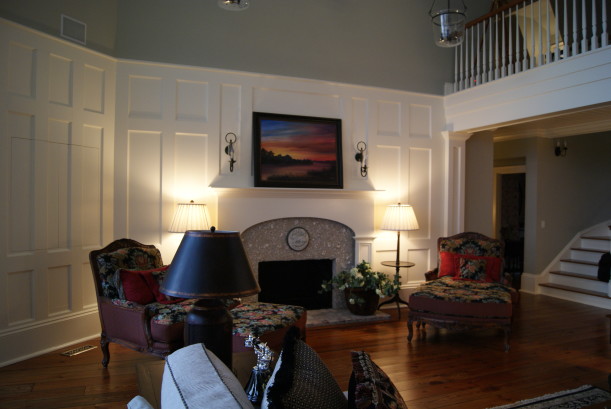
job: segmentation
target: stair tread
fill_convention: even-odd
[[[589,236],[585,235],[580,237],[583,239],[598,240],[608,241],[611,240],[611,238],[608,236]]]
[[[558,271],[550,271],[550,274],[553,274],[567,276],[579,278],[586,279],[594,281],[599,281],[597,277],[598,276],[593,276],[585,274],[571,272],[556,270]]]
[[[548,283],[540,283],[539,286],[558,289],[573,292],[578,293],[605,298],[609,298],[607,294],[608,293],[589,290],[558,284]]]
[[[568,258],[570,259],[562,259],[559,261],[563,262],[567,262],[577,264],[589,265],[594,266],[598,266],[598,263],[596,262],[585,261],[583,260],[572,259]]]
[[[607,252],[604,250],[587,248],[579,247],[571,247],[571,250],[576,251],[590,252],[594,253],[598,253],[603,254]]]

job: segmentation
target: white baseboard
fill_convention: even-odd
[[[101,329],[97,309],[84,314],[73,315],[61,320],[55,320],[45,325],[38,324],[31,327],[26,327],[0,335],[0,367],[5,366],[28,359],[87,340],[99,337]]]

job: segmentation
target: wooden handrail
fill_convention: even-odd
[[[506,4],[493,10],[486,14],[480,17],[465,24],[465,28],[469,28],[489,18],[501,13],[506,10],[512,8],[517,5],[525,2],[529,0],[513,0]]]

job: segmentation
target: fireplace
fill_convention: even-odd
[[[266,221],[252,226],[242,232],[242,239],[254,274],[262,289],[262,295],[250,297],[250,299],[263,301],[267,296],[265,287],[266,277],[261,275],[261,266],[268,262],[297,261],[318,261],[322,260],[330,266],[330,278],[339,272],[350,269],[355,263],[355,239],[354,231],[344,224],[327,219],[308,217],[291,217]],[[312,268],[291,267],[282,269],[273,280],[285,282],[284,289],[301,286],[303,281],[310,278]],[[345,302],[342,295],[334,291],[331,296],[331,308],[345,308]],[[296,229],[300,230],[300,240],[298,244],[289,244],[290,233]],[[322,278],[316,278],[318,282],[310,287],[319,289]],[[291,305],[297,302],[284,302]]]
[[[302,306],[308,310],[325,309],[332,307],[332,296],[331,292],[320,293],[321,285],[323,281],[331,279],[333,270],[333,260],[327,259],[317,260],[264,261],[259,263],[258,274],[258,279],[261,290],[258,301]]]

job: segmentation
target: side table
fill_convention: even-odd
[[[382,265],[390,267],[394,267],[396,270],[395,275],[395,279],[399,281],[400,273],[400,268],[410,268],[416,265],[415,263],[406,261],[382,261]],[[399,320],[401,317],[400,304],[408,305],[408,303],[400,298],[398,291],[392,298],[379,304],[378,309],[384,305],[392,303],[396,303],[398,312]]]

